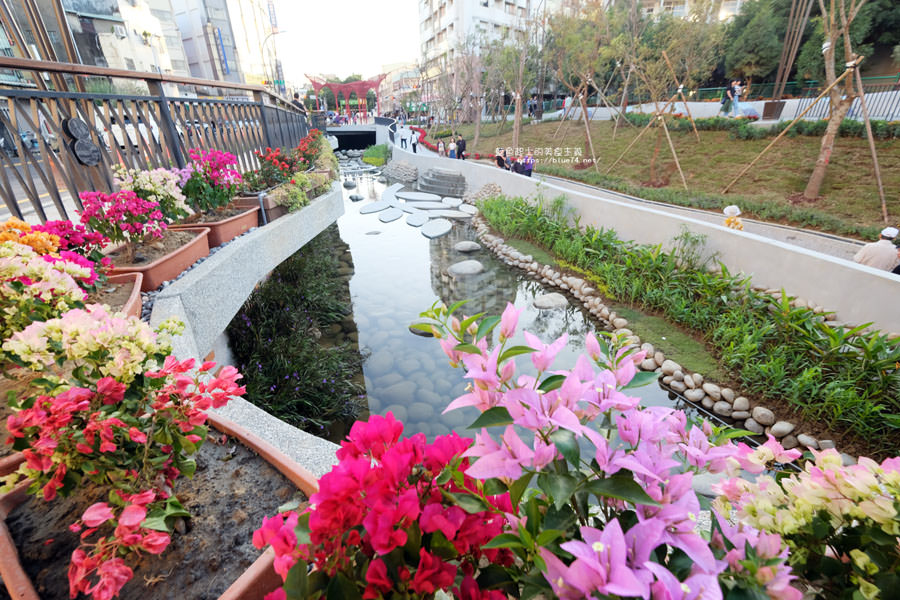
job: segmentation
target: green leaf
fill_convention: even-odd
[[[538,389],[544,392],[548,392],[557,389],[562,385],[565,380],[565,375],[552,375],[545,378],[540,384]]]
[[[657,381],[659,374],[651,371],[647,372],[643,371],[638,371],[629,383],[623,387],[623,390],[631,389],[641,387]]]
[[[439,325],[435,324],[427,323],[418,323],[409,325],[409,329],[413,329],[431,334],[433,334],[433,329],[435,328],[440,329]]]
[[[502,352],[498,359],[498,364],[501,364],[508,359],[519,355],[532,353],[537,351],[535,349],[527,346],[518,345],[508,348]]]
[[[479,569],[480,573],[476,579],[477,584],[481,590],[490,590],[499,589],[503,591],[505,596],[510,597],[515,597],[518,591],[516,583],[505,569],[499,565],[491,564]]]
[[[495,406],[483,412],[468,428],[471,429],[480,429],[486,427],[500,426],[512,424],[513,420],[507,409],[501,406]]]
[[[550,438],[560,452],[571,464],[577,468],[580,463],[580,450],[574,432],[564,429],[558,429],[550,435]]]
[[[566,474],[545,473],[540,474],[538,480],[539,487],[553,499],[555,508],[559,509],[563,506],[568,503],[577,486],[577,481],[573,476]]]
[[[288,600],[304,600],[309,597],[309,589],[308,564],[303,559],[299,559],[289,571],[283,587],[286,593]]]
[[[489,507],[485,501],[479,497],[464,493],[455,493],[443,492],[448,495],[449,495],[453,502],[462,508],[467,512],[471,514],[482,512],[489,510]]]
[[[458,556],[458,552],[454,546],[440,530],[434,532],[430,535],[430,539],[428,545],[429,550],[434,554],[445,560],[452,560]]]
[[[542,520],[541,508],[536,497],[532,496],[525,505],[526,523],[526,530],[533,536],[537,534],[541,527],[543,519]]]
[[[496,326],[500,323],[501,317],[497,316],[491,316],[484,319],[479,325],[475,335],[475,339],[476,341],[490,334]]]
[[[459,352],[470,354],[476,354],[481,355],[482,351],[476,346],[472,344],[468,343],[460,343],[454,347],[454,351]]]
[[[277,509],[277,513],[283,513],[296,510],[300,506],[300,499],[295,497],[291,500],[281,505]]]
[[[559,538],[565,536],[566,532],[560,530],[550,529],[546,529],[539,533],[535,541],[538,546],[545,546]]]
[[[355,583],[346,577],[342,572],[338,572],[331,580],[328,585],[326,592],[326,600],[362,600],[360,592]]]
[[[478,319],[482,317],[486,313],[482,312],[466,318],[460,324],[460,332],[464,334],[473,323]]]
[[[652,499],[633,478],[625,475],[616,475],[608,478],[593,480],[588,483],[586,487],[587,491],[598,496],[607,497],[628,501],[637,504],[654,505],[658,507],[659,503]]]
[[[189,478],[192,478],[197,466],[195,461],[192,459],[186,459],[179,462],[178,466],[181,473],[182,474]]]
[[[512,507],[517,507],[524,493],[528,487],[533,477],[534,473],[527,473],[511,484],[509,488]]]
[[[510,533],[504,533],[498,535],[481,547],[484,549],[507,548],[525,548],[518,536]]]
[[[466,298],[465,300],[461,300],[451,305],[447,311],[447,316],[451,315],[458,309],[470,301]]]
[[[493,478],[484,482],[483,489],[483,493],[488,496],[494,496],[503,494],[507,491],[507,487],[499,479]]]

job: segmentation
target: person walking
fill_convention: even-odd
[[[458,159],[465,160],[466,148],[466,142],[462,136],[458,134],[457,139],[457,147]]]
[[[898,254],[894,241],[900,231],[894,227],[886,227],[881,232],[878,241],[864,245],[855,255],[852,259],[857,263],[881,270],[892,271],[898,264]]]
[[[400,139],[400,145],[401,149],[403,149],[407,148],[407,130],[402,127],[401,127],[399,131]]]
[[[411,144],[411,148],[413,153],[417,153],[418,133],[415,131],[410,130],[411,132],[411,136],[410,140]]]
[[[448,153],[449,158],[453,159],[457,159],[457,145],[452,136],[451,135],[450,141],[447,147]]]
[[[295,92],[293,96],[292,104],[300,110],[304,117],[308,117],[308,113],[307,109],[300,99],[300,93]]]
[[[737,117],[742,116],[742,113],[739,100],[743,91],[740,80],[734,80],[732,88],[732,116]]]
[[[437,147],[438,155],[442,157],[445,156],[445,146],[443,140],[439,140],[437,144]]]

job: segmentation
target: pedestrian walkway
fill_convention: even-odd
[[[839,258],[850,260],[863,244],[863,242],[826,233],[783,225],[742,218],[744,231]],[[563,178],[536,173],[534,177],[574,191],[592,194],[599,198],[605,198],[634,203],[651,204],[655,209],[708,222],[723,225],[725,217],[721,213],[651,201]]]

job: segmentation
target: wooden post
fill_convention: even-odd
[[[607,169],[606,173],[608,174],[637,142],[655,121],[652,118],[644,128],[626,148],[617,160]],[[677,96],[677,94],[671,97],[666,103],[661,110],[655,110],[654,117],[661,115],[669,106]]]
[[[573,97],[573,102],[567,107],[565,107],[564,113],[560,123],[557,128],[556,132],[554,134],[554,139],[556,139],[559,134],[561,128],[566,119],[574,104],[575,97]],[[580,94],[583,86],[582,84],[575,92],[576,96]]]
[[[887,210],[885,194],[876,150],[870,121],[866,103],[862,80],[859,69],[854,69],[855,73],[855,78],[859,94],[860,102],[864,117],[866,130],[873,161],[874,170],[880,198],[882,211],[882,216],[885,224],[889,222]]]
[[[662,124],[667,140],[681,178],[685,190],[689,189],[688,188],[684,174],[680,166],[676,151],[664,118],[661,114],[657,118]]]
[[[620,110],[620,116],[616,119],[612,139],[615,140],[615,139],[620,118],[627,120],[627,102],[628,86],[631,75],[634,69],[634,65],[632,64],[629,69],[623,86],[622,108]]]
[[[687,100],[683,92],[683,86],[679,80],[675,71],[666,52],[662,51],[663,56],[677,86],[677,93],[680,95],[693,128],[697,141],[700,142],[700,137],[688,105]]]
[[[769,150],[808,112],[813,108],[817,102],[830,92],[830,90],[844,79],[849,74],[853,71],[855,67],[848,67],[842,75],[840,76],[821,93],[801,114],[794,118],[794,120],[750,163],[723,189],[722,194],[726,194],[737,181],[752,168],[753,165]],[[858,66],[859,62],[855,64]]]

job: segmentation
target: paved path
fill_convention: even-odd
[[[748,219],[743,219],[744,231],[840,258],[850,260],[863,244],[863,242],[826,233]],[[601,198],[608,198],[627,202],[648,204],[659,210],[682,215],[720,225],[724,224],[724,215],[718,212],[678,206],[652,201],[562,178],[544,175],[535,176],[559,186],[583,193],[588,193]]]

